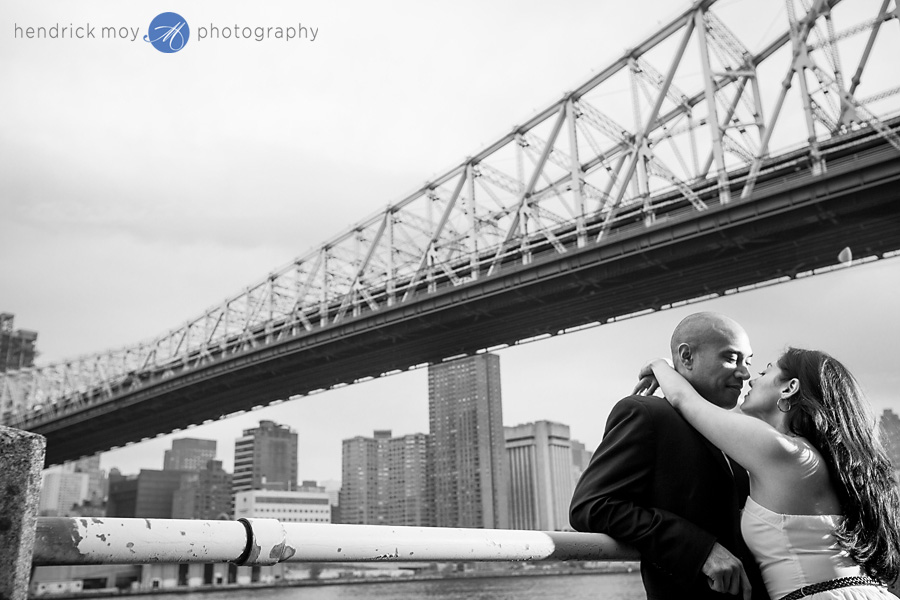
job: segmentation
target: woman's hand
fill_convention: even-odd
[[[653,395],[655,391],[659,388],[659,384],[653,372],[653,365],[656,363],[669,363],[664,359],[656,359],[646,364],[640,371],[638,376],[639,380],[632,393],[634,395]]]
[[[643,396],[641,395],[652,396],[659,386],[657,380],[652,374],[649,375],[641,376],[638,383],[633,390],[632,395],[636,395]]]

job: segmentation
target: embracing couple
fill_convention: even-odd
[[[677,327],[671,339],[672,365],[660,358],[642,368],[634,394],[618,402],[610,414],[602,442],[576,487],[569,516],[575,530],[605,533],[639,550],[643,581],[649,599],[709,598],[851,600],[894,597],[882,587],[896,579],[900,568],[900,500],[894,474],[856,381],[841,363],[823,352],[791,348],[752,379],[739,412],[732,411],[750,374],[751,349],[747,333],[734,320],[714,312],[689,315]],[[665,398],[650,395],[659,387]]]

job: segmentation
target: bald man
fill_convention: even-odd
[[[570,523],[576,531],[605,533],[641,552],[641,572],[648,599],[659,599],[768,598],[758,570],[740,535],[740,512],[750,490],[746,471],[698,434],[664,399],[650,396],[630,396],[619,401],[610,413],[602,441],[577,485],[570,508]],[[674,366],[707,400],[723,408],[734,408],[749,374],[751,351],[748,335],[739,324],[722,314],[705,312],[689,315],[676,327],[670,344]]]

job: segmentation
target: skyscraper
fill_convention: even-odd
[[[216,458],[217,441],[191,438],[181,438],[172,440],[172,448],[164,452],[164,470],[200,471],[206,468],[209,461]]]
[[[510,526],[515,529],[523,529],[551,531],[569,529],[568,510],[574,490],[572,456],[569,426],[545,420],[511,427],[504,428],[509,469]]]
[[[586,469],[592,457],[592,451],[586,449],[583,443],[574,439],[570,440],[572,455],[573,485],[577,483],[583,473]]]
[[[40,498],[39,509],[41,516],[74,516],[78,507],[88,498],[89,488],[89,474],[69,471],[61,469],[55,469],[47,472],[43,475],[43,481]]]
[[[165,519],[173,518],[173,498],[176,491],[181,488],[185,480],[196,477],[195,473],[183,471],[148,470],[141,469],[139,475],[122,476],[111,472],[109,480],[109,493],[107,507],[107,516],[114,517],[160,518]]]
[[[33,366],[36,351],[35,346],[38,333],[28,330],[14,330],[14,315],[10,313],[0,313],[0,373],[9,370],[15,370]]]
[[[100,454],[89,457],[85,457],[65,463],[61,466],[62,472],[76,474],[86,474],[88,478],[88,485],[87,494],[83,501],[81,516],[86,516],[90,514],[101,516],[105,514],[103,509],[108,491],[108,480],[105,473],[100,467]]]
[[[250,490],[294,490],[297,485],[297,470],[298,439],[295,431],[286,426],[277,424],[272,421],[262,420],[257,428],[244,430],[242,437],[235,441],[234,469],[232,493]]]
[[[448,527],[508,528],[508,509],[505,450],[503,429],[499,356],[491,354],[480,354],[431,366],[428,373],[429,391],[429,420],[432,445],[429,484],[434,500],[436,526]]]
[[[324,480],[319,482],[328,495],[331,507],[331,523],[342,523],[341,516],[340,505],[339,507],[340,500],[341,480]]]
[[[387,486],[387,443],[391,435],[391,431],[376,431],[372,438],[358,436],[342,441],[342,482],[340,494],[341,516],[341,523],[352,524],[385,524],[383,510],[383,498],[379,498],[379,478]],[[379,461],[379,455],[384,456],[383,460]],[[387,491],[382,488],[382,495]],[[381,470],[378,462],[382,462]]]
[[[232,497],[231,492],[232,476],[222,468],[222,461],[209,460],[205,468],[182,478],[180,488],[173,493],[173,511],[172,518],[179,519],[190,519],[217,520],[231,515],[232,507]]]
[[[426,464],[427,458],[427,436],[421,433],[392,438],[390,430],[376,430],[371,438],[360,436],[344,440],[342,446],[342,481],[340,495],[341,523],[354,524],[375,524],[417,526],[434,526],[433,512],[427,498]]]

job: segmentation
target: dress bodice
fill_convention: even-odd
[[[745,541],[759,564],[768,593],[773,600],[778,599],[800,587],[832,579],[861,575],[861,569],[839,546],[834,535],[835,528],[840,525],[842,517],[838,515],[785,515],[776,513],[756,503],[752,498],[748,498],[741,519],[741,528]]]

